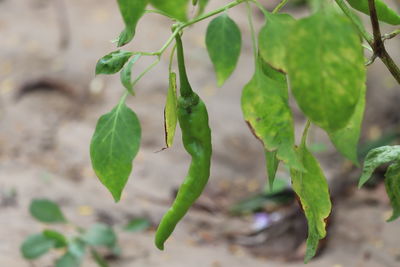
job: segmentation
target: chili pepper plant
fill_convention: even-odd
[[[127,106],[126,98],[134,95],[135,84],[158,64],[162,55],[170,53],[169,81],[164,81],[168,90],[165,108],[165,123],[166,147],[172,147],[176,126],[181,128],[183,145],[192,159],[187,175],[170,209],[165,213],[156,232],[155,245],[163,251],[165,243],[178,223],[201,194],[209,179],[212,148],[206,106],[190,85],[186,72],[182,36],[193,25],[212,18],[208,25],[205,41],[209,56],[215,70],[217,85],[221,87],[234,71],[241,53],[242,41],[241,30],[229,14],[230,9],[242,5],[246,7],[254,54],[254,75],[243,88],[241,102],[244,120],[264,148],[269,183],[272,187],[279,164],[285,164],[290,170],[292,185],[308,221],[308,233],[305,263],[314,257],[320,239],[326,237],[326,222],[332,207],[327,180],[317,160],[307,147],[307,137],[311,124],[324,130],[338,151],[358,166],[357,149],[366,101],[366,68],[378,58],[383,62],[396,81],[400,84],[400,70],[385,48],[385,42],[399,35],[400,15],[383,0],[309,0],[310,15],[297,19],[281,10],[289,0],[282,0],[272,11],[266,10],[259,0],[234,0],[214,10],[206,12],[209,0],[117,0],[126,27],[115,41],[117,49],[99,60],[96,67],[96,74],[114,74],[120,72],[121,82],[125,89],[119,102],[111,111],[99,118],[90,146],[92,165],[98,177],[117,202],[132,171],[132,163],[140,147],[141,131],[139,119],[132,109]],[[368,181],[375,168],[385,163],[391,163],[386,173],[386,189],[393,208],[393,214],[389,221],[400,217],[400,145],[381,147],[371,150],[365,159],[363,171],[359,183],[360,187]],[[128,51],[119,48],[129,43],[134,39],[137,22],[148,13],[156,13],[170,19],[172,34],[158,51]],[[296,144],[293,113],[289,104],[289,93],[293,96],[307,120],[300,143]],[[154,62],[137,77],[132,79],[132,67],[143,57],[154,57]],[[255,32],[253,13],[258,8],[264,16],[265,23],[259,32]],[[362,13],[368,15],[372,28],[372,33],[368,32],[358,15]],[[381,23],[394,25],[394,31],[386,34],[381,33]],[[189,17],[188,10],[196,7],[196,14]],[[177,58],[178,76],[173,67]]]
[[[118,243],[118,234],[112,226],[102,223],[98,223],[93,225],[88,229],[83,228],[68,220],[57,203],[47,199],[33,199],[30,204],[29,210],[32,217],[36,219],[38,222],[46,224],[46,228],[42,231],[28,236],[21,245],[20,250],[23,257],[32,262],[55,249],[63,254],[55,259],[53,267],[75,267],[80,266],[85,257],[85,253],[89,252],[91,257],[96,264],[101,267],[108,267],[107,258],[103,254],[105,248],[106,254],[109,258],[117,258],[121,253],[121,249]],[[122,227],[122,231],[133,232],[145,230],[151,226],[149,221],[145,218],[134,218]],[[51,226],[63,229],[63,231],[47,228]]]

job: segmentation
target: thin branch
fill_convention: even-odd
[[[368,43],[372,48],[373,41],[373,38],[370,33],[366,31],[364,27],[356,16],[343,0],[335,0],[335,1],[339,7],[340,7],[343,12],[351,21],[356,27],[363,37]]]
[[[382,38],[383,41],[394,38],[395,37],[398,35],[400,35],[400,29],[398,29],[390,33],[386,34],[383,35]]]
[[[288,0],[281,0],[281,2],[276,6],[272,12],[273,13],[278,13],[280,10],[282,8],[287,4]]]
[[[255,30],[253,22],[252,11],[249,2],[246,2],[247,12],[248,21],[251,33],[252,44],[254,59],[256,65],[257,63],[257,42],[256,37]]]
[[[375,55],[379,57],[389,70],[393,76],[397,81],[400,85],[400,70],[389,54],[387,52],[382,39],[376,8],[375,4],[375,0],[368,0],[370,17],[373,30],[374,42],[373,40],[372,46]]]

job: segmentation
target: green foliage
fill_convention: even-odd
[[[49,239],[54,241],[54,247],[57,248],[62,248],[67,246],[68,245],[68,241],[64,235],[57,231],[53,230],[48,230],[48,229],[43,231],[43,236],[44,236]]]
[[[392,216],[388,219],[388,222],[393,221],[399,217],[400,217],[400,163],[398,160],[397,162],[390,165],[385,175],[385,184],[386,190],[393,208],[393,212]]]
[[[92,257],[98,265],[100,267],[107,267],[109,266],[105,259],[95,250],[92,249],[90,252],[91,252]]]
[[[59,207],[55,202],[49,200],[43,199],[36,199],[31,202],[30,208],[30,212],[33,217],[38,220],[45,223],[64,223],[67,221],[66,220]]]
[[[148,3],[148,0],[118,0],[118,4],[125,24],[125,28],[118,38],[118,47],[122,46],[130,42],[133,38],[135,34],[137,24],[139,20],[143,15],[146,7]]]
[[[336,131],[345,127],[352,115],[359,98],[361,90],[365,83],[365,72],[364,59],[359,36],[348,19],[333,12],[322,10],[309,17],[302,19],[296,23],[288,40],[290,52],[287,57],[288,71],[293,94],[302,110],[312,122],[325,129],[328,133]]]
[[[198,14],[202,14],[204,11],[209,1],[210,0],[198,0],[199,9],[198,10]]]
[[[277,152],[275,151],[269,152],[271,151],[265,150],[265,157],[266,161],[267,173],[270,189],[273,190],[273,187],[277,170],[279,166],[279,160],[277,157]]]
[[[38,258],[53,249],[61,249],[64,254],[55,261],[55,267],[79,267],[86,252],[89,249],[93,260],[101,267],[108,266],[107,262],[97,250],[100,246],[107,248],[111,255],[117,256],[121,253],[118,244],[118,238],[113,228],[104,224],[95,224],[87,230],[83,228],[76,226],[69,222],[69,225],[75,228],[77,234],[71,237],[67,237],[63,234],[57,231],[50,229],[46,229],[40,233],[28,236],[21,245],[20,250],[23,257],[28,260],[33,260]],[[52,223],[54,224],[60,221],[53,218],[60,218],[61,211],[58,207],[54,209],[54,203],[48,200],[42,199],[32,201],[30,207],[31,213],[34,218],[41,222]],[[132,232],[145,230],[150,226],[150,222],[145,218],[140,218],[129,222],[123,229]],[[49,207],[45,217],[41,209]],[[63,222],[67,222],[63,216]],[[52,217],[52,221],[47,219]],[[42,218],[46,218],[45,222]],[[34,211],[32,213],[32,206]]]
[[[120,79],[123,86],[132,94],[133,94],[133,90],[132,75],[132,68],[134,64],[138,61],[141,56],[139,53],[138,55],[136,55],[125,65],[120,73]]]
[[[103,57],[97,62],[96,69],[96,75],[99,74],[114,74],[120,71],[132,55],[132,53],[126,51],[118,50],[113,52],[112,52],[107,55]]]
[[[255,136],[262,141],[266,150],[271,151],[277,151],[276,156],[278,159],[283,161],[292,168],[301,170],[303,168],[294,150],[294,128],[293,117],[288,102],[288,90],[285,76],[269,67],[267,67],[269,72],[268,75],[263,70],[261,60],[258,60],[254,76],[248,84],[243,89],[241,101],[243,113],[245,119],[251,128]]]
[[[325,229],[326,223],[325,221],[331,212],[331,204],[327,181],[324,176],[323,172],[314,156],[309,152],[304,144],[298,149],[298,153],[306,170],[305,172],[296,171],[296,170],[291,169],[292,186],[299,198],[308,222],[308,229],[307,248],[304,261],[307,262],[316,254],[319,240],[324,238],[327,234]]]
[[[400,159],[400,146],[383,146],[370,150],[365,159],[363,168],[362,175],[359,181],[359,187],[363,186],[370,178],[374,170],[381,165],[387,163]]]
[[[178,120],[182,131],[183,143],[192,160],[188,174],[173,204],[161,221],[156,234],[156,246],[161,249],[176,226],[202,192],[208,180],[211,154],[211,134],[208,124],[208,115],[204,104],[190,86],[186,72],[183,49],[180,37],[185,29],[208,18],[219,15],[209,23],[206,34],[206,46],[217,76],[217,85],[221,86],[231,75],[236,67],[241,51],[242,36],[239,27],[227,14],[227,10],[242,4],[246,4],[255,57],[255,69],[251,80],[244,86],[241,99],[241,105],[244,117],[254,134],[263,144],[270,189],[274,183],[276,172],[281,160],[290,170],[293,188],[303,207],[309,226],[305,261],[307,262],[315,255],[319,240],[326,236],[326,220],[330,213],[331,205],[327,182],[317,161],[306,146],[308,129],[311,122],[325,130],[337,150],[354,163],[358,164],[357,148],[364,114],[366,90],[366,69],[361,36],[374,51],[374,56],[380,57],[396,79],[400,82],[400,72],[394,61],[387,55],[375,24],[373,37],[343,0],[334,0],[343,12],[334,9],[328,1],[311,0],[312,14],[297,20],[290,15],[278,12],[288,1],[282,0],[270,14],[257,0],[233,0],[221,7],[204,14],[208,0],[148,0],[156,10],[151,11],[172,19],[172,34],[158,52],[140,52],[115,51],[100,59],[96,67],[96,74],[112,74],[121,70],[121,83],[133,95],[133,85],[156,64],[175,40],[178,50],[173,49],[170,56],[168,90],[164,114],[167,147],[172,146]],[[132,169],[132,162],[138,152],[141,134],[139,121],[135,113],[125,105],[126,91],[119,104],[109,113],[99,119],[91,145],[92,164],[98,177],[118,201]],[[399,166],[400,148],[385,146],[370,151],[365,161],[360,186],[368,180],[375,168],[384,163],[393,162],[386,174],[386,188],[393,207],[392,221],[400,215]],[[132,40],[137,23],[144,13],[147,2],[142,0],[128,2],[118,0],[125,23],[125,28],[118,41],[120,46]],[[112,229],[104,226],[96,226],[87,232],[82,240],[78,239],[68,245],[68,252],[75,257],[88,245],[101,244],[112,248]],[[290,203],[293,197],[263,193],[237,204],[233,209],[238,214],[253,212],[266,203]],[[299,148],[296,144],[293,114],[289,103],[292,94],[308,121]],[[400,16],[381,0],[375,0],[378,19],[391,24],[400,24]],[[148,67],[135,81],[131,80],[132,65],[142,56],[155,56],[158,60]],[[258,34],[254,31],[251,4],[259,8],[265,19],[265,23]],[[346,0],[357,10],[369,14],[368,0]],[[175,51],[178,55],[178,66],[180,75],[180,94],[176,89],[176,76],[172,67]],[[149,225],[144,221],[137,220],[127,225],[125,229],[131,231],[146,229]],[[106,266],[95,250],[92,255],[100,266]],[[188,17],[190,3],[198,9]],[[389,37],[394,37],[400,33],[393,32]]]
[[[132,170],[132,162],[139,150],[141,137],[141,129],[139,120],[134,112],[126,106],[123,99],[111,112],[104,115],[100,118],[97,124],[96,129],[91,142],[90,153],[93,167],[100,180],[107,188],[111,193],[116,201],[120,200],[122,191]]]
[[[52,248],[53,248],[55,244],[54,240],[45,236],[45,235],[41,233],[39,234],[35,234],[28,237],[23,243],[21,247],[21,252],[24,258],[29,259],[35,259],[41,256],[46,253]]]
[[[207,28],[206,39],[206,44],[209,55],[214,66],[217,77],[218,86],[222,86],[226,79],[231,75],[235,68],[241,52],[241,33],[239,28],[233,20],[228,15],[224,13],[211,21]]]
[[[130,232],[134,232],[146,230],[151,226],[151,224],[148,219],[144,218],[135,218],[128,222],[123,228],[126,231]]]
[[[393,25],[400,25],[400,15],[395,11],[389,7],[387,5],[384,1],[380,0],[375,0],[376,9],[378,17],[379,20],[387,23]],[[370,14],[368,0],[347,0],[350,5],[355,9],[362,12],[363,13],[368,15]]]
[[[340,152],[347,158],[357,165],[359,164],[358,159],[358,155],[357,151],[363,118],[365,108],[366,100],[366,86],[363,86],[361,90],[361,94],[353,114],[349,121],[345,127],[339,130],[329,133],[329,136],[332,142],[338,150]]]
[[[72,253],[68,252],[67,252],[55,261],[55,267],[75,267],[80,266],[80,260],[73,255]]]
[[[288,44],[287,40],[292,32],[291,28],[296,22],[294,18],[287,14],[273,14],[265,12],[266,22],[260,32],[258,37],[259,47],[260,54],[264,61],[271,65],[271,66],[276,69],[287,73],[286,61],[286,57],[287,53],[286,48]]]
[[[159,10],[164,12],[173,18],[178,20],[179,21],[187,21],[187,11],[189,4],[189,0],[149,0],[151,4],[152,5]]]
[[[116,245],[117,239],[116,235],[113,229],[107,225],[103,224],[95,224],[82,236],[82,240],[86,242],[88,244],[94,246],[105,246],[111,248],[112,248]]]

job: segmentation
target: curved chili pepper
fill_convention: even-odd
[[[171,207],[162,218],[157,230],[155,240],[155,244],[160,250],[164,250],[164,243],[172,233],[178,223],[201,194],[208,181],[210,173],[210,163],[212,151],[211,138],[211,131],[208,124],[208,114],[204,104],[197,94],[193,92],[187,77],[183,53],[183,48],[181,39],[178,34],[176,38],[180,84],[180,96],[178,100],[178,118],[182,133],[182,138],[185,150],[191,155],[192,159],[188,173],[183,183],[180,187],[176,198]]]

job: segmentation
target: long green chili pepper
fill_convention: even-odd
[[[178,223],[201,194],[207,183],[210,173],[210,163],[212,151],[211,138],[211,131],[208,124],[208,114],[205,106],[203,102],[196,93],[194,93],[189,83],[186,72],[181,38],[178,34],[176,38],[178,63],[180,80],[180,96],[178,100],[178,118],[182,133],[182,138],[185,149],[192,157],[191,164],[187,175],[177,194],[176,198],[171,207],[162,218],[157,230],[155,240],[155,244],[160,250],[164,250],[164,243],[172,233]]]

